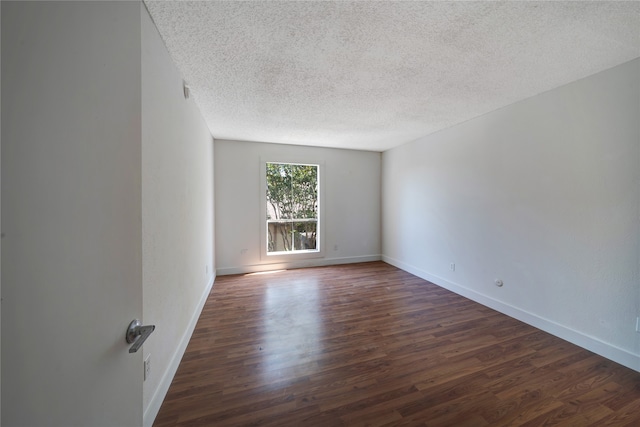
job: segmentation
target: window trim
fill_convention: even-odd
[[[311,158],[302,158],[299,156],[293,157],[285,155],[260,159],[260,210],[258,215],[260,223],[260,257],[261,261],[268,261],[274,263],[308,259],[321,258],[325,257],[325,244],[324,195],[325,177],[324,162],[315,160]],[[266,163],[279,163],[303,165],[312,165],[318,167],[318,213],[317,226],[318,230],[316,235],[317,243],[317,250],[303,250],[292,252],[280,252],[268,254],[267,249],[267,220],[266,216],[267,208],[267,200]]]

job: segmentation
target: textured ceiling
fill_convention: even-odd
[[[640,2],[354,2],[342,1],[288,2],[274,1],[230,2],[144,1],[173,58],[188,83],[214,138],[323,146],[382,151],[622,63],[640,57]]]

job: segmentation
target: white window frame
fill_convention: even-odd
[[[261,158],[260,165],[260,175],[261,179],[260,192],[260,212],[259,216],[260,224],[260,255],[261,261],[279,262],[319,258],[325,257],[324,230],[325,226],[324,215],[324,162],[306,158],[291,158],[287,156],[279,156],[276,158]],[[304,250],[288,252],[279,252],[271,253],[267,252],[268,239],[267,234],[267,198],[266,163],[273,163],[303,165],[310,165],[318,167],[318,213],[316,237],[316,250]]]

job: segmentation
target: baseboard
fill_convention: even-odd
[[[380,261],[382,255],[372,255],[351,257],[333,258],[318,258],[288,262],[284,262],[264,264],[247,265],[235,267],[217,269],[215,273],[219,276],[225,275],[253,273],[272,270],[287,269],[324,266],[365,262]]]
[[[209,282],[204,290],[202,295],[176,350],[173,355],[167,368],[143,415],[143,427],[152,427],[153,424],[177,370],[194,330],[200,315],[203,309],[215,281],[216,276],[214,275]]]
[[[429,273],[414,266],[383,255],[381,259],[385,262],[462,296],[528,324],[590,351],[613,361],[636,371],[640,372],[640,356],[605,342],[599,339],[574,330],[550,320],[487,296],[465,287]]]

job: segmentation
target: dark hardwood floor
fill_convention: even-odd
[[[155,422],[154,426],[395,426],[640,426],[640,374],[379,261],[375,262],[251,275],[218,277],[176,375]]]

